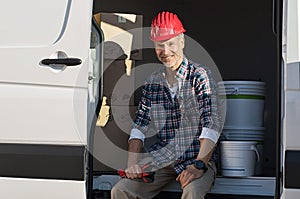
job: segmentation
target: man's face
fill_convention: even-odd
[[[166,67],[171,69],[173,70],[177,70],[181,63],[183,59],[184,38],[183,36],[182,36],[178,36],[168,40],[155,42],[154,41],[155,51],[158,58]]]

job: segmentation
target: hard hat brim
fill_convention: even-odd
[[[170,35],[157,36],[153,37],[150,36],[150,39],[155,42],[160,41],[168,40],[173,38],[179,35],[180,34],[185,32],[185,30],[181,32],[180,32]]]

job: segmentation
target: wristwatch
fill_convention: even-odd
[[[201,160],[196,160],[194,164],[195,167],[200,170],[203,170],[204,172],[204,174],[207,170],[208,169],[205,163]]]

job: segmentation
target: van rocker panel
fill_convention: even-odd
[[[85,174],[85,146],[73,146],[51,145],[11,144],[0,144],[0,176],[3,177],[29,178],[48,179],[73,180],[78,180],[83,181]]]

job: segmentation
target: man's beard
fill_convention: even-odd
[[[163,65],[167,67],[167,68],[171,68],[171,69],[175,67],[176,65],[176,70],[181,63],[180,60],[184,57],[181,55],[176,54],[178,55],[176,60],[175,60],[171,62],[163,62]]]

